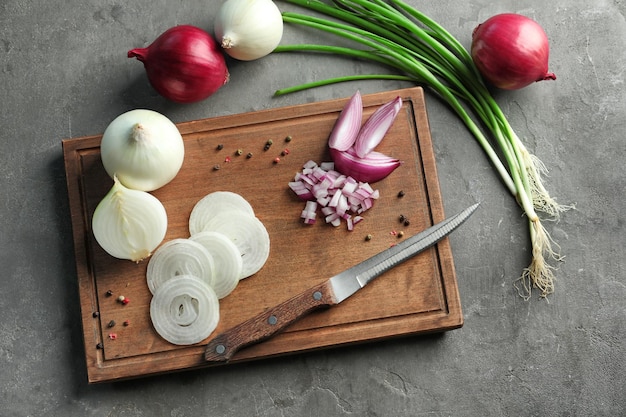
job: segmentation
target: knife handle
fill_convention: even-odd
[[[271,337],[302,317],[316,309],[327,307],[337,304],[330,282],[326,281],[321,284],[313,287],[265,311],[218,335],[208,343],[205,352],[205,360],[209,362],[226,362],[241,348],[261,341]]]

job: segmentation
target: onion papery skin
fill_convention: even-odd
[[[163,240],[166,234],[168,222],[165,208],[157,198],[147,192],[129,189],[124,186],[114,177],[114,185],[97,206],[92,217],[92,231],[97,242],[108,254],[116,258],[138,262],[150,256]]]
[[[538,23],[527,17],[512,13],[505,13],[491,17],[474,29],[472,36],[471,55],[477,67],[485,79],[495,87],[506,90],[515,90],[520,89],[538,81],[556,79],[555,73],[548,72],[549,50],[549,43],[546,33]]]
[[[189,25],[180,25],[169,29],[162,34],[147,48],[134,48],[127,53],[129,58],[136,58],[143,63],[149,82],[158,93],[169,100],[180,103],[191,103],[200,101],[209,97],[229,81],[229,74],[223,53],[212,36],[205,31],[197,27]]]
[[[358,181],[372,183],[382,180],[390,174],[401,165],[401,160],[387,156],[379,152],[373,151],[367,154],[364,158],[360,158],[352,147],[346,151],[340,151],[330,148],[330,154],[332,159],[338,172],[352,177]]]
[[[227,0],[222,4],[214,20],[214,31],[216,39],[220,42],[222,48],[230,57],[243,61],[249,61],[259,59],[271,53],[281,41],[283,32],[283,22],[281,12],[272,0]]]
[[[144,191],[153,191],[169,183],[178,173],[184,161],[184,141],[176,125],[165,116],[155,111],[143,109],[135,109],[122,114],[112,121],[106,129],[101,140],[100,149],[103,166],[112,179],[115,175],[123,185],[129,188]]]
[[[354,145],[360,131],[363,111],[362,98],[359,90],[351,97],[342,110],[335,123],[328,140],[328,146],[339,151],[345,151]]]

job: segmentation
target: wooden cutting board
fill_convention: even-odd
[[[373,255],[398,242],[400,231],[408,237],[445,218],[422,88],[412,88],[363,96],[364,120],[378,107],[399,95],[403,100],[403,107],[394,124],[377,150],[402,160],[403,164],[387,178],[373,185],[382,195],[352,232],[344,224],[336,228],[320,220],[314,225],[304,225],[298,217],[304,205],[288,188],[287,184],[307,161],[329,161],[327,138],[347,98],[188,122],[178,124],[186,146],[185,161],[179,175],[169,184],[153,193],[166,207],[169,224],[165,240],[188,236],[188,218],[195,203],[208,193],[221,190],[237,192],[249,201],[270,234],[271,252],[264,269],[241,283],[220,305],[220,323],[214,334],[198,345],[177,347],[165,341],[153,330],[149,315],[150,293],[145,280],[147,261],[137,264],[112,258],[98,246],[91,231],[91,219],[96,206],[113,184],[101,164],[99,149],[101,135],[62,140],[74,239],[86,363],[89,383],[104,382],[203,367],[203,347],[211,337]],[[448,239],[390,271],[338,306],[308,316],[272,339],[240,351],[230,363],[422,333],[443,331],[461,327],[463,320],[452,254]],[[116,300],[121,294],[131,302],[124,305]],[[411,221],[407,227],[398,219],[402,215]],[[268,140],[274,141],[269,150],[263,150]]]

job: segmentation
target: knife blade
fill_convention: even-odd
[[[218,335],[207,343],[204,355],[205,361],[215,363],[226,362],[241,348],[263,341],[278,333],[297,320],[315,310],[338,304],[357,292],[378,276],[439,242],[467,220],[480,204],[476,203],[459,213],[393,246],[307,290],[261,313]]]

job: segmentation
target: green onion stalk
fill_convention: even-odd
[[[378,63],[395,70],[395,74],[361,74],[325,79],[279,90],[274,93],[280,95],[347,81],[379,79],[409,81],[427,87],[447,103],[468,129],[483,149],[505,185],[527,216],[532,247],[530,264],[515,283],[523,298],[530,298],[533,288],[538,289],[543,298],[554,292],[555,264],[562,259],[554,242],[543,225],[537,211],[541,212],[556,220],[567,207],[559,204],[550,196],[541,179],[547,169],[540,160],[529,152],[516,134],[485,84],[468,51],[447,30],[430,18],[401,0],[336,0],[332,3],[325,3],[319,0],[284,0],[314,12],[316,16],[290,12],[283,12],[283,22],[320,30],[354,42],[354,47],[318,44],[279,45],[274,52],[306,52],[339,55]]]

